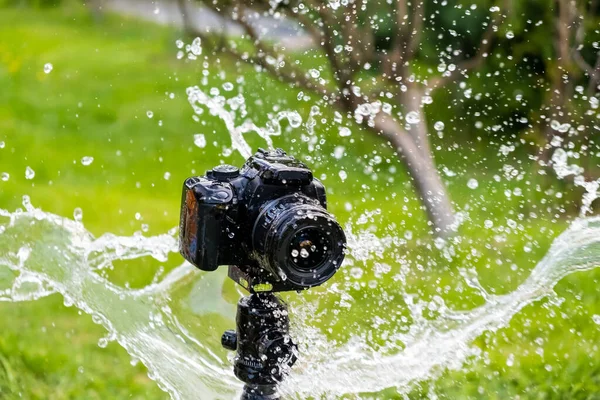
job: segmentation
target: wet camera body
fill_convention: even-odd
[[[306,289],[321,284],[333,276],[343,261],[346,240],[341,227],[326,210],[326,195],[324,185],[313,177],[311,170],[302,163],[281,150],[266,151],[261,149],[239,169],[228,165],[217,166],[202,177],[193,177],[185,180],[183,188],[180,229],[180,253],[192,264],[204,271],[214,271],[219,266],[228,265],[230,277],[251,292],[274,292]]]

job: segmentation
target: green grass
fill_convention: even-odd
[[[178,224],[180,186],[183,179],[223,161],[238,165],[242,160],[237,153],[227,158],[220,153],[230,140],[222,122],[204,113],[201,124],[194,121],[185,93],[186,87],[199,83],[204,69],[201,62],[176,60],[175,40],[183,36],[177,31],[110,15],[99,25],[78,8],[53,10],[0,9],[0,140],[6,143],[0,151],[0,171],[11,174],[7,182],[0,181],[0,207],[11,210],[20,206],[22,195],[30,195],[35,206],[68,217],[77,206],[83,209],[85,226],[95,234],[110,232],[130,235],[148,223],[148,234],[162,233]],[[464,266],[477,269],[482,285],[499,294],[514,289],[546,251],[554,237],[568,225],[570,188],[539,178],[521,148],[507,160],[497,157],[497,148],[482,141],[468,141],[458,133],[434,140],[439,164],[461,173],[456,177],[445,177],[457,209],[468,213],[453,260],[448,262],[432,245],[423,215],[402,166],[385,144],[353,125],[354,144],[344,143],[347,154],[341,161],[328,156],[341,141],[331,124],[318,124],[321,156],[310,160],[318,177],[326,173],[331,209],[342,222],[357,218],[363,210],[381,209],[381,215],[365,226],[381,234],[409,231],[414,235],[399,251],[411,269],[408,286],[427,299],[440,287],[448,287],[443,296],[453,308],[468,308],[482,301],[465,285],[457,270]],[[416,398],[436,392],[444,398],[512,398],[592,398],[600,391],[598,353],[600,333],[590,316],[600,313],[600,297],[597,292],[599,271],[567,277],[556,290],[566,300],[560,309],[543,303],[527,307],[507,328],[478,339],[477,344],[489,354],[466,372],[444,372],[439,380],[419,383],[412,394]],[[104,332],[85,315],[63,306],[61,297],[53,296],[32,303],[0,304],[0,398],[68,399],[162,398],[166,397],[146,375],[144,366],[131,367],[127,353],[113,342],[104,350],[95,345]],[[241,74],[246,79],[243,88],[250,118],[263,124],[275,105],[297,110],[305,117],[313,103],[297,101],[298,91],[247,68],[239,69],[229,60],[210,57],[209,86],[234,81]],[[325,314],[324,321],[335,320],[333,335],[344,336],[367,328],[381,293],[394,287],[387,275],[379,281],[379,290],[350,289],[350,294],[362,300],[338,315]],[[136,287],[149,283],[156,264],[144,259],[131,268],[116,268],[110,279]],[[494,242],[494,233],[482,227],[486,218],[505,226],[507,217],[520,222],[524,231],[508,233],[506,242]],[[301,155],[309,154],[298,130],[276,138],[276,144]],[[493,179],[505,163],[523,166],[524,180],[496,183]],[[375,166],[376,180],[357,161],[371,158],[374,151],[391,162]],[[548,186],[566,193],[565,199],[541,204]],[[205,133],[208,145],[204,150],[193,146],[193,133]],[[336,276],[335,282],[352,286],[354,281],[346,270]],[[535,353],[535,338],[543,337],[544,358]],[[373,280],[372,262],[367,264],[361,282]],[[523,196],[505,197],[505,189],[522,188]],[[466,182],[474,176],[481,182],[477,190],[467,189]],[[342,168],[351,174],[348,182],[341,182],[336,174]],[[36,171],[34,180],[24,179],[27,165]],[[80,163],[83,156],[95,157],[88,167]],[[515,354],[514,367],[506,366],[506,356]],[[333,120],[332,110],[323,108],[323,118]],[[50,75],[42,72],[46,62],[54,65]],[[180,263],[179,257],[172,257],[167,268]],[[522,250],[529,241],[534,244],[531,253]],[[333,309],[333,298],[321,307]],[[319,63],[308,55],[304,63]],[[345,203],[353,204],[353,212],[346,211]],[[402,299],[394,299],[399,309],[403,307]],[[381,262],[393,263],[388,254]],[[262,143],[251,137],[254,147]],[[384,395],[397,397],[392,390]]]

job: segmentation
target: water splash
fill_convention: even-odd
[[[298,112],[294,111],[281,111],[277,113],[275,117],[270,120],[265,127],[260,127],[250,120],[246,119],[241,125],[237,125],[238,112],[241,118],[245,118],[247,114],[246,109],[245,98],[240,94],[230,98],[227,98],[214,91],[214,95],[205,93],[200,87],[194,86],[187,89],[188,100],[197,115],[203,114],[204,110],[203,106],[207,108],[212,116],[216,116],[222,120],[230,134],[232,142],[232,149],[237,151],[246,159],[252,155],[252,149],[244,137],[244,134],[255,132],[264,140],[268,148],[272,149],[273,145],[272,136],[280,136],[282,131],[281,122],[286,118],[292,128],[297,128],[302,124],[302,119]]]
[[[103,325],[109,332],[103,342],[104,347],[107,339],[116,341],[127,350],[134,360],[138,360],[148,367],[150,377],[175,399],[192,398],[199,392],[206,393],[218,392],[223,388],[240,386],[233,377],[227,364],[202,343],[191,336],[172,311],[171,294],[197,278],[198,271],[187,263],[170,272],[162,281],[137,290],[128,289],[115,285],[100,275],[100,271],[116,261],[149,256],[163,262],[169,254],[177,250],[177,241],[171,233],[148,238],[138,235],[123,238],[109,233],[96,239],[78,222],[35,209],[26,197],[24,201],[25,210],[12,213],[0,209],[0,271],[0,301],[30,301],[55,293],[62,294],[66,306],[73,305],[92,316],[94,322]]]
[[[178,249],[174,231],[154,237],[104,235],[95,239],[80,222],[35,209],[25,197],[23,210],[12,212],[0,210],[0,301],[14,302],[35,300],[56,293],[62,294],[66,306],[73,305],[92,316],[93,320],[106,328],[109,334],[99,342],[104,347],[108,341],[117,341],[132,357],[147,366],[151,378],[174,399],[194,398],[201,392],[208,398],[231,398],[240,390],[240,383],[233,377],[228,359],[218,349],[218,339],[191,330],[190,326],[198,323],[205,331],[218,317],[233,325],[233,306],[222,301],[219,291],[224,277],[222,273],[203,274],[187,263],[175,268],[160,281],[139,289],[129,289],[114,284],[101,274],[118,260],[128,260],[149,256],[162,262]],[[315,305],[308,301],[293,309],[297,335],[302,339],[303,356],[282,389],[289,396],[300,398],[312,395],[336,396],[353,393],[372,392],[395,386],[400,392],[408,390],[412,383],[433,377],[445,368],[458,369],[470,358],[480,356],[480,350],[471,343],[483,333],[507,326],[514,315],[528,305],[552,294],[554,285],[567,275],[600,266],[600,218],[579,219],[555,241],[547,255],[515,291],[501,296],[485,293],[486,304],[471,310],[457,312],[448,307],[438,298],[438,317],[431,319],[422,317],[426,304],[409,293],[403,294],[412,318],[410,329],[404,332],[389,332],[388,346],[376,351],[358,336],[340,345],[325,338],[310,322]],[[389,237],[380,239],[368,232],[353,233],[349,225],[349,263],[367,260],[390,248],[401,246],[404,239]],[[212,304],[192,308],[194,315],[179,312],[182,303],[188,304],[194,296],[202,296],[202,303],[212,299]],[[340,293],[332,284],[327,291]],[[192,325],[182,315],[194,320]]]

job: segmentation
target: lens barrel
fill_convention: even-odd
[[[300,289],[308,288],[320,285],[330,279],[342,264],[346,242],[346,238],[342,229],[335,219],[317,201],[302,195],[295,194],[279,198],[269,203],[264,206],[254,225],[252,237],[255,256],[259,261],[260,266],[282,280],[287,281]]]

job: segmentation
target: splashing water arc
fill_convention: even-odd
[[[116,341],[127,350],[132,357],[147,366],[151,378],[175,399],[193,398],[198,393],[213,393],[213,397],[234,396],[241,386],[231,373],[228,361],[213,353],[207,345],[191,335],[172,311],[169,303],[170,295],[182,287],[220,275],[200,273],[188,264],[181,265],[158,282],[137,290],[116,286],[100,275],[100,271],[116,261],[150,256],[158,260],[165,260],[170,253],[178,251],[174,232],[152,237],[137,235],[122,238],[109,233],[95,239],[80,222],[35,209],[25,197],[24,209],[13,212],[0,209],[0,264],[11,272],[0,275],[0,300],[10,302],[31,301],[56,293],[62,294],[66,306],[73,305],[92,316],[93,320],[107,329],[107,335],[101,342]],[[497,330],[507,325],[513,316],[526,306],[551,294],[556,283],[569,274],[590,269],[600,265],[600,218],[578,219],[556,240],[547,255],[517,289],[505,295],[489,297],[484,305],[465,312],[445,311],[423,334],[405,338],[405,348],[393,355],[381,355],[368,350],[368,346],[358,338],[338,347],[322,337],[303,358],[283,388],[285,394],[303,396],[310,394],[339,395],[350,393],[372,392],[391,387],[406,388],[413,382],[425,379],[441,368],[460,368],[466,359],[478,354],[470,343],[484,332]],[[350,257],[361,257],[361,238],[350,233]]]

